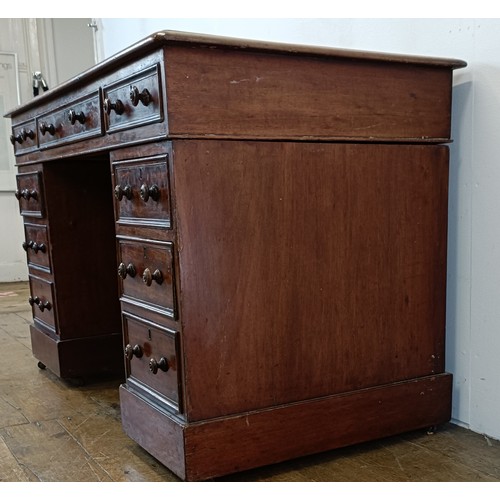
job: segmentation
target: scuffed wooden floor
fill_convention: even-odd
[[[28,327],[31,320],[31,310],[27,302],[29,291],[26,283],[0,284],[0,343],[1,347],[0,378],[0,481],[20,482],[37,481],[50,482],[83,481],[87,482],[162,481],[178,481],[176,477],[125,435],[121,429],[118,390],[120,379],[95,382],[82,387],[75,387],[60,380],[48,370],[40,370],[31,353]],[[319,481],[324,482],[359,481],[466,481],[483,482],[500,480],[500,442],[448,423],[431,436],[421,431],[303,458],[226,477],[218,481]]]

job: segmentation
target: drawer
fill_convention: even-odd
[[[37,119],[37,128],[39,139],[39,146],[41,150],[98,136],[103,135],[99,94],[97,90],[68,103],[66,103],[58,108],[40,116]]]
[[[173,258],[173,244],[169,242],[158,242],[150,240],[118,238],[118,256],[119,260],[118,273],[120,280],[121,301],[141,304],[146,307],[151,308],[176,319],[177,314]]]
[[[168,155],[133,160],[119,161],[113,163],[114,190],[115,200],[115,212],[117,223],[124,224],[155,226],[171,229],[171,212]]]
[[[30,292],[29,302],[32,307],[35,325],[42,329],[55,333],[56,329],[54,305],[54,296],[53,283],[47,280],[31,275],[29,276],[30,286]]]
[[[48,273],[51,269],[47,227],[48,226],[29,223],[25,223],[24,227],[25,231],[25,240],[22,245],[27,254],[28,264],[41,268]]]
[[[42,218],[45,216],[45,210],[43,194],[43,189],[42,172],[30,172],[28,173],[21,173],[16,175],[17,187],[15,195],[19,202],[20,212],[22,216]]]
[[[103,108],[105,120],[105,129],[109,133],[162,121],[163,117],[162,99],[161,95],[160,68],[158,63],[141,71],[103,87]]]
[[[15,155],[22,155],[33,151],[37,149],[37,132],[35,119],[18,124],[13,128],[10,140],[14,147]]]
[[[126,368],[127,383],[137,384],[138,389],[146,394],[151,389],[165,398],[179,410],[180,403],[180,376],[179,333],[126,313],[124,313],[123,320],[124,348]]]

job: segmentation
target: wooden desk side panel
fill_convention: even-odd
[[[169,133],[171,137],[194,136],[277,139],[314,137],[325,140],[335,138],[367,140],[400,140],[421,141],[430,138],[446,141],[450,136],[451,94],[451,68],[394,63],[249,52],[216,48],[199,48],[175,46],[165,48],[165,60],[168,107]]]
[[[444,353],[447,210],[448,152],[447,146],[408,146],[220,141],[178,141],[174,143],[173,179],[176,194],[180,283],[180,302],[188,421],[194,421],[400,381],[444,372]]]

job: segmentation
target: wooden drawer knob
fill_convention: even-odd
[[[145,202],[147,202],[150,198],[155,201],[158,201],[160,197],[160,191],[159,187],[155,184],[151,185],[153,186],[148,186],[147,184],[143,184],[140,189],[140,195],[141,199]]]
[[[131,360],[134,356],[138,358],[141,358],[143,354],[142,349],[139,345],[135,344],[137,345],[132,346],[131,344],[127,344],[124,351],[125,351],[125,357],[129,360]]]
[[[50,302],[46,301],[44,302],[40,301],[40,302],[38,305],[39,308],[42,313],[45,309],[50,310],[51,308],[52,307]]]
[[[146,268],[143,273],[142,277],[143,281],[146,285],[147,286],[151,286],[151,285],[154,280],[157,284],[161,285],[163,281],[163,277],[161,271],[157,268],[152,274],[149,268]]]
[[[28,301],[31,306],[36,305],[37,305],[41,312],[45,310],[50,310],[52,307],[50,302],[49,301],[45,301],[45,302],[37,296],[33,297],[30,296],[28,300]]]
[[[166,372],[167,372],[169,368],[168,362],[165,357],[161,357],[157,362],[154,358],[150,359],[149,366],[149,370],[154,374],[155,374],[160,370]]]
[[[47,252],[46,251],[46,245],[43,243],[39,243],[33,242],[33,244],[31,247],[35,253],[39,253],[37,252],[40,251],[43,253]]]
[[[43,253],[47,252],[46,251],[46,245],[43,243],[37,243],[31,240],[28,242],[23,242],[22,245],[23,248],[26,252],[30,247],[35,253],[39,253],[37,252],[40,251]]]
[[[41,122],[39,126],[40,131],[44,136],[47,132],[51,135],[55,135],[55,130],[56,132],[55,126],[46,122]]]
[[[152,101],[152,97],[150,93],[146,88],[139,92],[139,89],[135,86],[131,86],[130,91],[130,100],[133,106],[137,106],[140,101],[144,106],[148,106]]]
[[[21,134],[16,134],[18,135],[11,135],[10,137],[10,141],[14,146],[17,141],[20,145],[21,144],[24,142],[23,138]]]
[[[125,108],[122,101],[118,99],[114,102],[112,102],[109,98],[105,98],[104,101],[103,106],[104,112],[108,115],[110,115],[113,110],[117,115],[122,115],[125,109]]]
[[[33,140],[35,137],[35,132],[31,129],[26,129],[22,128],[20,133],[24,141],[25,140],[28,138]]]
[[[124,195],[126,199],[131,200],[133,196],[132,188],[129,184],[122,188],[120,185],[117,185],[114,190],[114,194],[116,199],[119,201],[123,200]]]
[[[38,194],[36,190],[32,190],[25,189],[22,193],[24,199],[28,200],[31,199],[35,199],[35,201],[38,197]]]
[[[17,141],[20,145],[21,144],[28,138],[33,139],[35,138],[35,134],[33,130],[29,129],[26,129],[22,128],[19,134],[10,136],[10,142],[14,145]]]
[[[15,196],[19,201],[22,197],[26,200],[28,200],[32,198],[36,200],[38,198],[38,194],[36,190],[32,189],[33,190],[26,189],[22,189],[24,190],[16,190],[15,192]]]
[[[86,118],[84,113],[82,112],[77,112],[73,109],[70,109],[68,113],[68,118],[71,124],[74,125],[77,121],[82,124],[84,124]]]
[[[134,265],[130,262],[127,266],[125,263],[121,262],[118,267],[118,275],[123,279],[125,279],[128,275],[133,278],[136,274],[136,270]]]

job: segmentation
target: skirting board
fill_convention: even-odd
[[[182,479],[190,481],[203,480],[286,460],[436,425],[449,421],[451,417],[451,401],[452,375],[444,373],[341,394],[324,397],[211,420],[187,423],[153,405],[134,393],[124,384],[120,388],[123,427],[126,434]]]
[[[33,356],[59,377],[66,379],[73,379],[98,376],[123,376],[124,370],[122,339],[122,333],[65,340],[57,340],[39,330],[31,324],[30,329]]]

